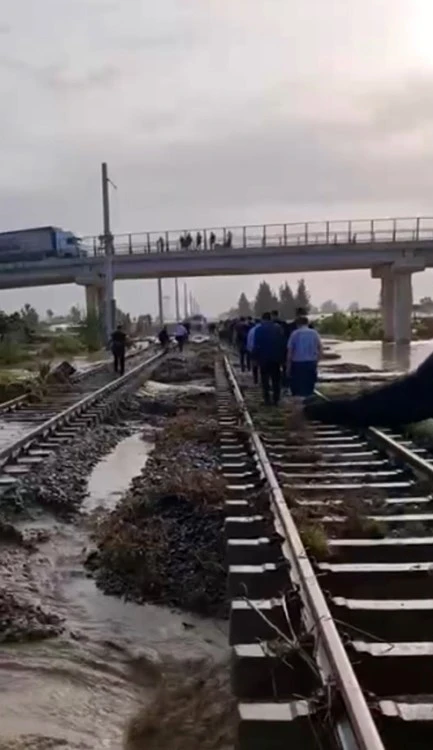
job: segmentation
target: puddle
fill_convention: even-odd
[[[154,445],[153,441],[143,440],[140,432],[126,438],[119,443],[113,451],[97,464],[89,479],[88,486],[88,496],[82,504],[82,509],[84,513],[90,512],[101,506],[108,510],[113,509],[121,496],[127,489],[132,479],[140,473],[145,464]]]

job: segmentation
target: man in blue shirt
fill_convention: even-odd
[[[272,389],[272,401],[274,405],[278,405],[281,393],[281,365],[284,349],[284,336],[281,328],[278,324],[271,321],[271,316],[268,312],[263,314],[262,321],[254,330],[253,353],[253,357],[259,367],[260,371],[263,395],[264,401],[266,405],[270,405],[270,389]]]
[[[253,377],[253,380],[256,385],[258,384],[258,364],[253,355],[254,347],[255,332],[257,328],[260,324],[260,320],[256,319],[252,324],[248,332],[247,339],[247,345],[246,343],[247,350],[250,356],[251,365]]]
[[[287,346],[287,371],[291,393],[294,396],[307,397],[313,394],[317,378],[318,363],[322,355],[322,346],[320,336],[316,330],[308,326],[308,318],[304,316],[298,319],[298,327],[291,334]]]

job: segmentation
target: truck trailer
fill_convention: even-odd
[[[87,254],[81,244],[80,238],[73,233],[53,226],[42,227],[4,232],[0,232],[0,263],[11,262],[35,261],[51,258],[63,259],[83,257]]]

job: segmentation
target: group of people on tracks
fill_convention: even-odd
[[[314,393],[318,371],[318,364],[324,352],[319,334],[309,322],[306,310],[298,307],[295,319],[289,323],[280,318],[278,311],[265,312],[260,320],[241,317],[236,323],[234,329],[234,342],[239,352],[241,371],[251,371],[256,385],[260,377],[264,401],[268,405],[279,405],[282,389],[287,387],[292,395],[306,398]]]
[[[185,345],[189,339],[190,333],[190,325],[189,321],[179,322],[175,325],[174,333],[174,338],[177,344],[179,352],[182,353]],[[158,339],[163,349],[167,349],[170,342],[170,336],[167,325],[164,325],[158,335]]]

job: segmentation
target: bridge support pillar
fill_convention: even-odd
[[[390,274],[388,274],[381,277],[381,309],[384,340],[384,342],[393,342],[395,338],[394,313],[395,283],[394,277]]]
[[[410,343],[412,332],[412,307],[413,303],[412,288],[412,275],[409,271],[405,273],[398,273],[395,275],[394,288],[394,339],[397,344],[405,344]]]
[[[373,268],[371,274],[373,278],[379,278],[381,282],[381,304],[384,335],[384,340],[394,342],[398,344],[407,344],[411,342],[412,326],[412,308],[413,304],[412,287],[412,274],[425,269],[425,263],[415,258],[408,259],[404,258],[402,261]]]
[[[100,311],[100,294],[101,288],[95,285],[85,285],[86,305],[86,312],[87,316],[99,315]]]

